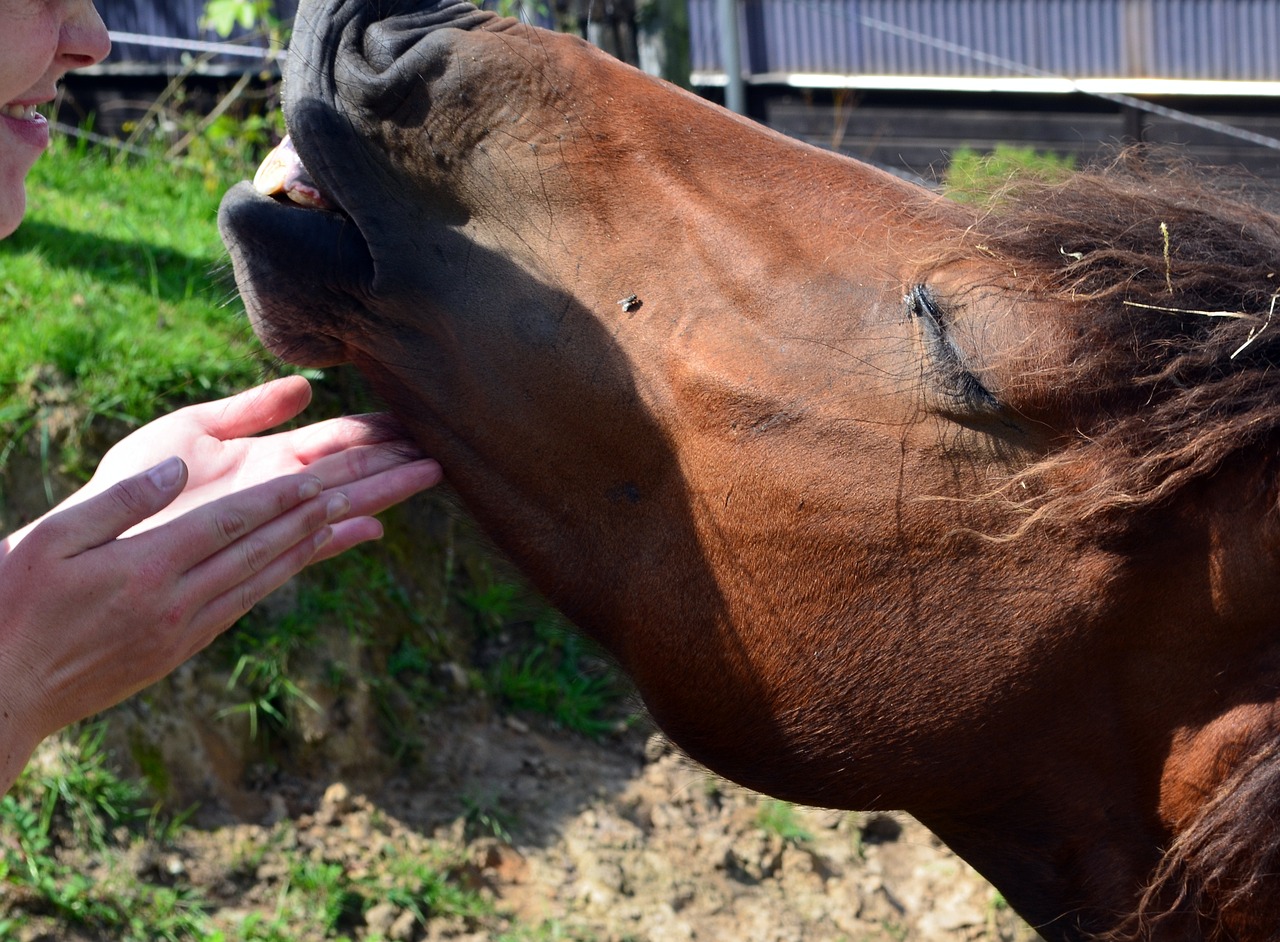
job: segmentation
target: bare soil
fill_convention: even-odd
[[[797,808],[786,836],[762,823],[775,804],[707,773],[670,747],[661,734],[633,731],[602,744],[523,720],[450,711],[438,721],[428,763],[414,776],[393,776],[375,788],[273,775],[254,785],[267,810],[261,819],[187,830],[180,841],[161,853],[167,867],[206,891],[222,908],[216,919],[228,924],[250,910],[270,910],[288,873],[281,855],[301,851],[356,873],[377,869],[380,859],[416,847],[456,850],[455,879],[492,899],[497,915],[480,919],[443,918],[421,923],[408,911],[387,905],[368,910],[355,938],[490,941],[518,926],[554,925],[557,939],[774,942],[1028,940],[1036,938],[1002,903],[993,889],[915,820],[900,814],[855,814]],[[267,849],[248,873],[243,866],[247,848]],[[475,807],[485,808],[485,821],[476,822]]]

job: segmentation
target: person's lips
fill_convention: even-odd
[[[49,144],[49,129],[47,119],[37,111],[36,103],[8,103],[0,107],[0,124],[7,128],[13,136],[33,147],[44,149]]]

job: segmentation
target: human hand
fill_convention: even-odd
[[[158,526],[212,500],[283,475],[304,472],[317,475],[326,490],[341,490],[351,503],[350,513],[334,524],[334,536],[315,559],[329,558],[361,542],[380,537],[382,525],[371,516],[438,482],[442,476],[438,462],[420,458],[414,445],[396,436],[390,425],[377,416],[343,417],[267,436],[258,434],[298,415],[311,400],[310,386],[304,378],[295,376],[271,382],[223,400],[191,406],[162,417],[128,435],[106,454],[88,485],[69,500],[76,504],[172,455],[184,459],[189,469],[189,482],[176,500],[130,530],[130,535]]]
[[[249,437],[296,416],[311,399],[307,381],[293,376],[217,402],[189,407],[157,420],[125,438],[106,455],[90,483],[49,514],[0,543],[0,791],[7,789],[41,739],[67,724],[108,707],[162,677],[203,647],[267,594],[312,562],[381,535],[381,526],[371,515],[440,480],[438,463],[416,457],[416,451],[376,417],[342,418],[268,436]]]
[[[7,789],[41,739],[59,728],[116,703],[164,675],[205,646],[269,592],[300,571],[334,535],[329,522],[347,517],[351,505],[342,493],[322,493],[322,480],[311,474],[289,475],[204,505],[159,526],[122,540],[120,535],[168,507],[189,481],[185,465],[171,458],[152,470],[117,482],[104,491],[46,516],[0,559],[0,788]]]

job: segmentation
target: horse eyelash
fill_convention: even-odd
[[[921,323],[926,348],[948,395],[972,411],[983,412],[1001,412],[1000,402],[965,365],[963,356],[950,337],[946,317],[927,286],[918,283],[911,288],[905,299],[911,316]]]

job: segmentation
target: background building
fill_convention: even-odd
[[[927,179],[937,175],[958,147],[988,150],[1000,142],[1089,158],[1112,146],[1135,139],[1179,146],[1197,160],[1241,166],[1280,185],[1280,0],[540,0],[522,5],[503,0],[530,20],[576,31],[647,68],[722,102],[732,77],[724,67],[726,37],[737,40],[745,112],[790,135]],[[156,82],[186,70],[208,84],[255,70],[269,76],[274,66],[261,57],[191,44],[221,40],[200,25],[203,0],[100,0],[100,9],[117,39],[114,53],[90,78],[71,82],[80,112],[99,110],[99,126],[109,130],[140,109]],[[276,15],[286,22],[296,10],[296,0],[277,0]],[[262,47],[261,38],[232,36],[232,44]]]

